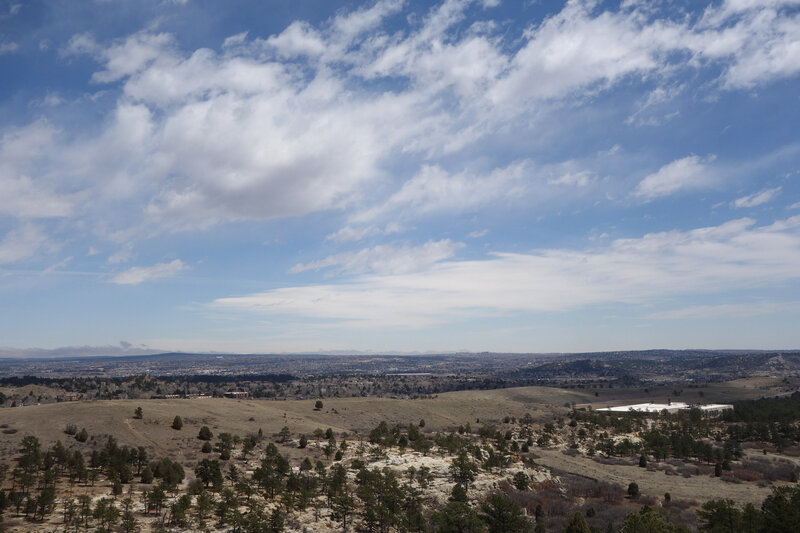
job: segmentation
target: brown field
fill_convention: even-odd
[[[468,422],[476,427],[477,420],[488,423],[500,421],[505,415],[521,417],[529,411],[535,418],[565,413],[564,403],[585,402],[589,397],[588,393],[541,387],[527,387],[485,391],[468,391],[448,393],[429,399],[346,398],[342,399],[326,399],[322,410],[314,411],[314,400],[283,401],[216,399],[120,400],[73,402],[0,409],[0,423],[9,427],[0,430],[0,454],[8,458],[17,450],[19,441],[26,435],[36,435],[45,446],[60,439],[67,445],[75,441],[63,432],[68,423],[87,430],[90,436],[113,435],[121,445],[148,447],[157,455],[165,455],[177,460],[186,459],[200,444],[196,437],[201,426],[208,425],[214,433],[227,432],[244,436],[261,430],[268,436],[276,434],[287,425],[295,436],[303,433],[310,435],[317,428],[331,428],[338,433],[343,431],[363,435],[382,421],[392,424],[406,424],[424,419],[426,423],[425,431],[448,431]],[[180,432],[170,428],[172,421],[177,414],[183,418],[184,426]],[[134,408],[142,406],[144,418],[140,421],[133,418]]]
[[[615,483],[625,487],[631,482],[637,482],[642,495],[654,497],[657,501],[663,499],[665,493],[670,493],[673,499],[694,501],[701,503],[709,499],[723,497],[733,500],[739,504],[752,503],[758,506],[771,491],[771,487],[767,486],[761,487],[752,483],[736,484],[724,481],[711,475],[697,475],[687,478],[676,475],[666,475],[661,471],[652,471],[633,465],[613,465],[601,464],[588,457],[580,455],[574,456],[565,455],[560,449],[541,450],[536,449],[537,463],[553,469],[579,474],[593,479]]]
[[[444,393],[428,399],[340,398],[325,399],[323,410],[314,411],[314,400],[274,401],[270,400],[197,399],[121,400],[71,402],[0,409],[0,424],[9,426],[0,430],[0,452],[8,458],[24,435],[34,434],[46,445],[60,439],[68,444],[72,438],[63,431],[67,424],[75,424],[79,429],[85,427],[91,436],[112,435],[123,445],[151,447],[158,454],[180,453],[187,441],[195,442],[199,428],[207,424],[215,434],[223,431],[244,435],[262,430],[268,437],[287,425],[294,435],[311,434],[315,428],[326,428],[364,435],[383,420],[390,425],[426,420],[426,432],[448,431],[468,422],[476,429],[476,423],[496,423],[506,416],[520,417],[529,412],[538,420],[565,414],[567,404],[590,405],[595,408],[629,402],[662,401],[673,387],[601,390],[599,400],[590,389],[563,389],[547,387],[521,387],[483,391],[464,391]],[[755,378],[693,388],[683,387],[678,401],[723,402],[785,393],[782,381],[775,379]],[[185,425],[180,432],[170,428],[175,415],[181,415]],[[135,421],[132,414],[137,406],[143,407],[144,419]],[[17,431],[9,435],[8,429]]]
[[[426,420],[424,432],[449,431],[469,422],[474,429],[485,423],[499,423],[506,416],[520,417],[527,413],[543,422],[567,414],[566,404],[597,406],[627,402],[661,401],[667,388],[604,390],[600,394],[609,398],[599,403],[594,390],[525,387],[484,391],[465,391],[441,394],[429,399],[325,398],[323,410],[314,411],[314,400],[283,401],[215,399],[120,400],[73,402],[0,409],[0,457],[6,461],[15,455],[21,439],[27,435],[36,435],[46,447],[59,439],[69,447],[84,447],[63,431],[68,423],[87,430],[90,436],[89,446],[101,446],[106,435],[113,435],[121,445],[146,446],[153,457],[168,456],[191,468],[201,456],[197,436],[200,427],[207,424],[214,433],[227,432],[243,436],[263,430],[266,437],[273,437],[286,425],[295,439],[302,432],[310,437],[315,429],[331,427],[337,433],[347,431],[352,439],[365,435],[382,420],[392,425]],[[711,497],[727,497],[739,502],[760,502],[771,490],[751,483],[733,484],[708,476],[693,476],[688,479],[624,465],[602,465],[586,457],[569,457],[559,449],[537,449],[540,464],[591,478],[615,482],[625,486],[631,481],[637,481],[643,494],[660,499],[668,491],[675,499],[703,501]],[[760,378],[705,386],[699,389],[684,387],[679,401],[728,402],[738,399],[772,396],[785,392],[781,381]],[[183,417],[184,427],[179,432],[170,427],[175,415]],[[143,407],[144,419],[132,418],[137,405]],[[293,455],[299,451],[288,446],[283,452]]]

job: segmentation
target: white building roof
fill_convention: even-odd
[[[705,411],[710,410],[717,410],[732,409],[733,405],[727,404],[693,405],[682,402],[674,402],[670,404],[654,403],[647,403],[627,405],[596,409],[597,411],[616,412],[624,412],[633,411],[653,413],[657,413],[665,410],[673,412],[680,410],[685,410],[693,408],[698,408]]]

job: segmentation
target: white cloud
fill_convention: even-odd
[[[571,2],[541,23],[515,36],[487,10],[466,28],[463,23],[476,2],[448,0],[397,29],[390,19],[403,17],[404,2],[385,0],[364,8],[343,12],[317,25],[298,20],[276,35],[259,38],[243,33],[227,38],[220,49],[181,50],[179,40],[167,33],[144,31],[105,44],[89,34],[75,34],[63,49],[62,55],[88,54],[100,64],[91,80],[118,97],[100,132],[65,139],[52,135],[34,168],[21,163],[0,175],[0,211],[17,217],[74,216],[79,213],[101,219],[106,235],[122,229],[148,236],[160,231],[206,228],[218,222],[271,219],[336,209],[346,210],[349,227],[330,240],[354,240],[380,234],[366,229],[382,216],[398,212],[402,221],[437,211],[468,210],[537,190],[529,175],[535,161],[513,164],[486,160],[481,141],[501,139],[520,123],[533,135],[540,116],[641,76],[654,87],[643,106],[647,108],[668,100],[676,90],[675,71],[709,68],[722,73],[717,88],[753,87],[795,73],[798,16],[777,2],[765,5],[730,3],[710,8],[701,22],[654,18],[643,3],[606,11],[593,3]],[[647,199],[710,185],[709,161],[693,156],[669,164],[640,184],[634,195]],[[551,178],[553,184],[585,187],[593,182],[584,169],[568,169]],[[399,158],[405,171],[395,173]]]
[[[45,268],[42,272],[42,274],[48,274],[57,270],[61,269],[65,267],[72,261],[73,257],[69,256]]]
[[[20,46],[15,42],[4,42],[0,44],[0,55],[2,55],[15,52]]]
[[[30,223],[27,223],[22,226],[8,232],[0,242],[0,264],[12,263],[27,259],[33,256],[44,248],[48,247],[48,238],[40,228]]]
[[[716,177],[713,171],[708,167],[708,163],[714,160],[713,155],[703,159],[696,155],[692,155],[672,162],[662,167],[656,172],[645,177],[637,186],[633,194],[647,200],[670,195],[683,191],[707,188],[715,182]]]
[[[7,131],[0,139],[0,214],[6,214],[22,218],[41,218],[69,216],[72,212],[75,199],[73,194],[59,194],[54,189],[58,179],[54,177],[43,176],[35,179],[30,176],[36,173],[39,158],[43,157],[54,145],[53,138],[57,131],[45,121],[37,121],[25,127]]]
[[[579,187],[584,187],[590,184],[594,180],[594,175],[588,171],[580,171],[576,172],[570,172],[563,174],[557,178],[549,179],[547,183],[554,185],[563,185]]]
[[[705,15],[693,32],[687,35],[686,44],[696,55],[695,60],[721,61],[728,66],[722,77],[723,86],[729,89],[750,88],[765,84],[773,80],[793,76],[800,72],[800,60],[797,55],[800,48],[800,15],[795,10],[785,9],[798,3],[794,0],[759,1],[744,0],[726,2],[716,8],[708,8]]]
[[[127,245],[108,257],[107,262],[110,264],[118,264],[127,262],[131,259],[133,252],[132,245]]]
[[[777,187],[773,188],[767,189],[736,199],[733,203],[733,206],[738,208],[755,207],[769,202],[781,192],[781,187]]]
[[[290,269],[290,273],[298,273],[310,270],[317,270],[335,267],[340,271],[349,274],[360,274],[371,272],[382,274],[397,274],[418,271],[435,263],[452,257],[457,249],[464,244],[445,239],[438,241],[431,241],[419,246],[403,246],[381,245],[353,252],[348,252],[332,255],[318,261],[296,265]]]
[[[164,52],[172,46],[173,42],[172,36],[168,34],[152,34],[144,32],[135,34],[121,42],[113,45],[109,48],[101,49],[99,53],[105,61],[105,70],[97,72],[92,76],[92,81],[100,83],[109,83],[141,72],[148,68],[154,62],[165,58]],[[85,45],[91,49],[91,41],[87,41]]]
[[[489,233],[489,229],[482,229],[484,230],[479,230],[470,232],[469,235],[470,238],[479,238],[483,237]]]
[[[648,234],[640,238],[615,240],[605,248],[583,251],[551,249],[528,254],[497,253],[485,260],[436,262],[422,271],[399,274],[367,274],[345,283],[280,288],[256,294],[214,300],[212,307],[239,312],[290,315],[306,318],[342,321],[351,327],[382,327],[419,328],[442,322],[510,313],[569,310],[596,304],[652,302],[658,298],[778,285],[800,278],[800,215],[765,226],[756,226],[754,221],[746,218],[684,232],[676,231]]]
[[[326,236],[326,240],[336,241],[337,242],[347,242],[360,240],[368,236],[377,234],[381,231],[377,227],[373,226],[358,227],[346,226]]]
[[[91,55],[96,55],[100,52],[101,48],[90,33],[81,33],[72,36],[65,47],[59,51],[64,56],[88,54]]]
[[[167,263],[161,263],[147,267],[133,267],[116,275],[110,280],[112,283],[124,285],[136,285],[148,281],[156,279],[171,277],[175,275],[186,268],[187,268],[181,260],[177,259]]]
[[[515,54],[509,74],[492,90],[493,100],[511,104],[531,99],[562,98],[581,88],[587,88],[597,84],[608,85],[634,73],[644,73],[662,68],[665,62],[663,54],[682,47],[680,37],[685,28],[666,22],[645,23],[647,17],[625,12],[595,12],[595,4],[588,2],[569,2],[562,11],[550,17],[537,27],[528,30],[526,44]]]
[[[369,225],[361,227],[350,226],[346,226],[326,236],[325,241],[343,242],[358,241],[368,237],[380,235],[388,236],[403,231],[403,226],[396,222],[389,222],[382,228],[373,225]]]
[[[643,101],[637,106],[637,110],[626,119],[626,123],[629,124],[652,126],[657,126],[666,120],[673,118],[678,112],[671,108],[665,106],[675,99],[679,95],[685,90],[685,84],[680,84],[672,87],[657,87],[651,91]]]
[[[270,37],[266,42],[266,45],[274,49],[281,56],[285,58],[290,58],[298,56],[309,56],[314,57],[322,55],[326,49],[325,43],[317,31],[306,22],[296,21],[291,24],[282,32],[278,35]]]
[[[396,211],[411,211],[416,214],[423,214],[435,211],[466,211],[505,198],[515,198],[521,196],[525,186],[525,177],[532,171],[530,162],[523,161],[483,174],[465,172],[453,174],[438,166],[424,165],[419,173],[409,180],[383,204],[355,214],[352,219],[359,222],[372,220]]]

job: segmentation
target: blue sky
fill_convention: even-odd
[[[330,350],[535,352],[654,348],[799,348],[800,344],[800,4],[797,0],[500,2],[496,0],[427,2],[150,1],[108,0],[60,2],[0,0],[0,345],[16,349],[91,346],[108,353],[156,350],[279,352]]]

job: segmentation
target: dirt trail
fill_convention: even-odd
[[[759,505],[771,491],[770,487],[761,487],[751,484],[736,484],[723,481],[719,478],[704,476],[693,476],[689,478],[667,475],[660,471],[648,471],[637,466],[609,465],[600,464],[587,457],[581,456],[570,457],[557,450],[537,449],[536,454],[540,456],[537,463],[548,467],[596,479],[620,484],[625,489],[630,482],[636,482],[642,494],[654,497],[660,501],[668,491],[673,499],[696,500],[700,503],[707,500],[720,497],[729,498],[741,504],[748,503]]]
[[[124,421],[125,425],[131,433],[135,436],[137,440],[147,442],[156,449],[163,455],[168,456],[167,450],[159,443],[137,429],[133,426],[130,419],[126,418]]]

